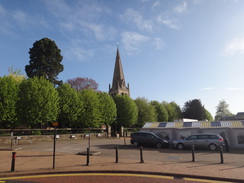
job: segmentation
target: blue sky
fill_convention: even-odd
[[[230,111],[235,114],[244,110],[244,1],[238,0],[125,0],[78,0],[67,1],[63,0],[0,0],[0,57],[1,63],[0,76],[7,75],[9,67],[19,68],[25,75],[25,65],[29,65],[29,50],[35,41],[47,37],[55,41],[57,45],[62,51],[64,70],[58,77],[64,81],[77,77],[88,77],[97,81],[100,90],[107,92],[112,81],[117,45],[120,51],[126,82],[130,84],[131,96],[134,99],[138,97],[144,97],[150,100],[175,102],[182,107],[187,100],[200,99],[205,108],[214,116],[220,100],[225,100],[229,105]]]

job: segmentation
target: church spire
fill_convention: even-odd
[[[123,74],[123,70],[122,65],[120,57],[119,49],[117,45],[117,50],[115,62],[114,72],[112,84],[112,88],[111,89],[109,84],[109,94],[113,96],[114,95],[118,94],[121,95],[126,95],[130,96],[129,84],[126,88],[124,73]]]

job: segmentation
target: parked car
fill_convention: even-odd
[[[194,146],[194,148],[207,148],[212,151],[214,151],[221,147],[219,146],[224,146],[224,140],[219,134],[211,133],[198,133],[200,134],[195,134],[191,135],[184,139],[178,140],[174,140],[173,142],[173,146],[178,149],[180,150],[186,148],[191,148],[193,144]]]
[[[154,133],[152,132],[144,132],[140,131],[142,132],[134,132],[131,136],[131,141],[130,139],[131,144],[132,144],[136,147],[140,145],[141,146],[155,146],[159,148],[166,147],[168,147],[170,143],[169,142],[168,140],[161,138]]]

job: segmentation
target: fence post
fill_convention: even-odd
[[[11,172],[14,172],[15,170],[15,162],[16,156],[16,152],[12,152],[12,161],[11,168]]]
[[[143,146],[140,146],[140,163],[144,163],[143,156]]]
[[[192,145],[192,162],[196,162],[195,155],[194,145]]]
[[[223,164],[224,163],[223,154],[223,146],[220,146],[220,156],[221,162],[219,162]]]
[[[87,148],[87,162],[86,166],[89,166],[90,165],[90,161],[88,160],[90,160],[89,155],[90,157],[90,148]]]
[[[116,146],[116,159],[115,163],[118,163],[118,146]]]

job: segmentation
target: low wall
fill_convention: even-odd
[[[27,135],[23,136],[13,136],[12,139],[9,135],[9,137],[0,137],[0,145],[4,145],[11,144],[11,138],[13,144],[29,144],[34,142],[47,141],[53,141],[54,135]],[[89,138],[89,134],[58,134],[56,137],[57,140],[62,140],[60,141],[69,140],[73,140],[77,139],[77,140],[81,139],[85,139]],[[91,133],[90,136],[91,139],[95,138],[99,138],[110,137],[106,134],[108,133]]]

